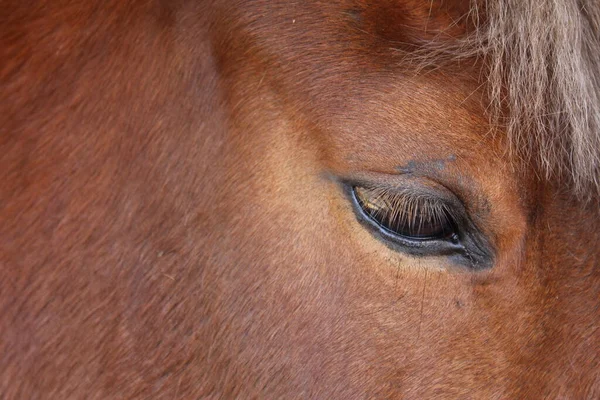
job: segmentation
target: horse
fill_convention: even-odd
[[[386,398],[561,399],[600,399],[600,173],[600,6],[592,0],[537,1],[531,0],[300,0],[179,0],[33,1],[3,0],[0,21],[0,265],[0,396],[4,399]]]

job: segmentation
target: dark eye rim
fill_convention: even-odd
[[[362,180],[353,179],[341,181],[345,195],[349,199],[357,221],[376,238],[389,248],[397,252],[417,257],[447,257],[452,263],[470,270],[483,270],[491,268],[494,262],[494,252],[488,239],[473,222],[461,201],[447,190],[438,190],[434,188],[416,183],[410,183],[408,191],[413,191],[415,195],[425,194],[432,196],[437,196],[450,207],[453,207],[454,222],[456,226],[456,237],[451,240],[446,239],[426,240],[416,240],[399,235],[385,228],[367,214],[356,197],[354,187],[376,187],[382,185],[387,189],[396,190],[390,185]]]

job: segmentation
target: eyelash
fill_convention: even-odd
[[[423,195],[417,195],[394,191],[378,187],[353,186],[352,191],[356,202],[366,216],[374,223],[389,234],[397,236],[405,240],[420,242],[443,240],[455,243],[459,240],[456,221],[457,217],[450,206],[439,199]]]

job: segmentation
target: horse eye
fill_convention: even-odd
[[[451,210],[445,203],[438,199],[395,192],[385,189],[354,186],[352,190],[357,203],[370,220],[385,231],[406,240],[423,242],[424,241],[437,241],[442,240],[456,242],[458,238],[457,228],[451,215]]]

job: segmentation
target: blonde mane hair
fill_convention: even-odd
[[[600,194],[600,3],[596,0],[471,0],[470,13],[466,17],[475,28],[464,38],[450,44],[446,41],[432,41],[414,54],[419,61],[429,66],[442,60],[471,58],[476,57],[484,61],[490,103],[489,108],[493,125],[506,131],[511,149],[526,159],[534,159],[542,168],[548,178],[555,176],[569,178],[575,191],[585,197]]]
[[[595,0],[487,0],[484,5],[486,15],[485,22],[479,26],[476,36],[479,50],[484,52],[487,60],[489,85],[494,115],[501,115],[500,110],[506,110],[506,119],[503,124],[513,147],[520,149],[521,153],[528,156],[535,152],[541,165],[548,174],[570,175],[576,191],[583,194],[591,189],[597,192],[600,187],[600,3]]]

